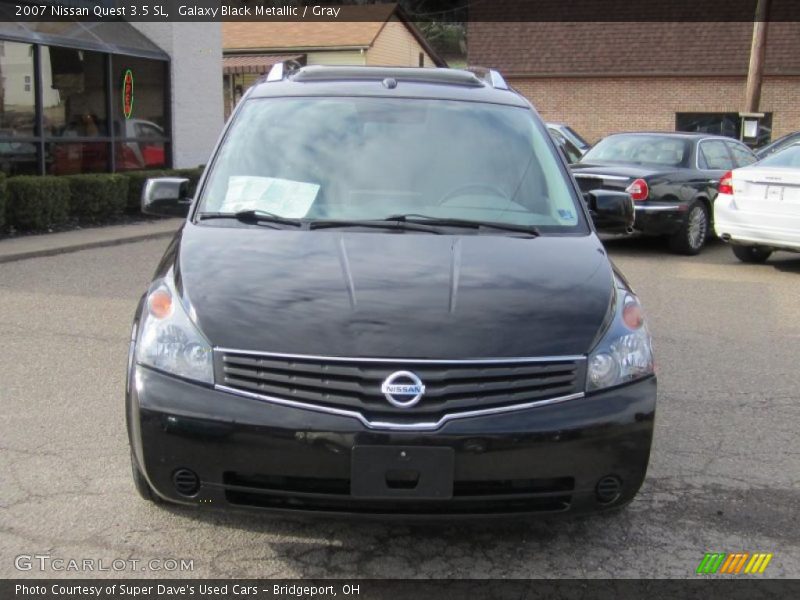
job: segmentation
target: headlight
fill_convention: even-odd
[[[615,319],[601,341],[589,355],[586,387],[589,392],[633,381],[654,374],[654,364],[651,339],[638,298],[626,289],[616,288],[617,294]]]
[[[139,340],[136,349],[136,359],[138,363],[158,369],[177,376],[205,383],[213,383],[212,348],[188,316],[179,298],[168,283],[163,280],[153,285],[146,299],[140,326]]]

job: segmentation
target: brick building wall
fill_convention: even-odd
[[[736,77],[618,77],[599,78],[509,78],[509,82],[531,101],[545,120],[568,123],[591,143],[608,134],[623,131],[660,130],[672,132],[675,128],[675,112],[738,112],[744,105],[745,79]],[[760,111],[773,113],[773,139],[790,132],[800,130],[800,77],[771,77],[764,80]]]

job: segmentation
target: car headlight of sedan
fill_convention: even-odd
[[[586,388],[590,392],[626,383],[652,375],[654,371],[654,362],[651,338],[645,320],[642,308],[637,297],[627,289],[617,287],[614,319],[603,338],[589,355]]]
[[[212,350],[209,343],[189,317],[179,297],[171,285],[165,280],[159,280],[152,285],[146,298],[140,323],[140,333],[136,351],[136,359],[138,363],[184,378],[204,383],[213,383],[213,371]]]

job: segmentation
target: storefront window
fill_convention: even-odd
[[[0,170],[8,176],[38,174],[38,146],[34,143],[26,141],[0,140]]]
[[[100,53],[73,49],[42,46],[41,50],[43,103],[45,135],[49,137],[96,137],[108,135],[107,124],[107,109],[104,55]]]
[[[52,174],[57,175],[164,168],[169,167],[170,134],[168,125],[169,61],[143,57],[118,52],[119,48],[112,43],[127,40],[129,47],[157,56],[161,51],[128,24],[118,23],[108,27],[95,24],[88,28],[76,22],[65,23],[25,23],[25,27],[12,23],[0,24],[0,35],[18,36],[27,31],[32,33],[34,44],[0,39],[0,172],[10,176],[26,174]],[[111,51],[81,49],[81,44],[97,44],[99,38]]]
[[[676,113],[675,127],[676,131],[699,132],[725,136],[740,140],[742,118],[737,113],[731,112],[729,113]],[[772,113],[768,111],[760,121],[756,147],[770,142],[772,123]]]
[[[115,135],[120,138],[157,137],[163,139],[167,137],[165,111],[167,80],[166,62],[123,56],[113,56],[112,61],[113,80],[112,85]]]
[[[142,140],[128,141],[115,144],[115,153],[116,169],[120,171],[163,168],[167,166],[166,155],[166,146],[163,142],[143,139]]]
[[[6,41],[0,41],[0,138],[34,136],[35,132],[35,102],[33,45]]]
[[[105,142],[88,142],[62,143],[46,143],[45,161],[47,174],[58,175],[65,175],[83,173],[105,172],[109,170],[109,144]]]

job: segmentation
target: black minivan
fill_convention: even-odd
[[[495,72],[439,69],[310,66],[289,71],[279,66],[241,99],[192,198],[188,198],[186,179],[149,179],[142,196],[145,213],[188,216],[167,250],[136,312],[130,344],[126,407],[134,481],[141,495],[150,500],[207,506],[371,515],[433,516],[581,512],[620,508],[634,497],[646,474],[654,423],[656,383],[650,337],[639,300],[608,257],[594,229],[624,230],[633,223],[633,204],[628,194],[600,189],[583,196],[534,108]]]

